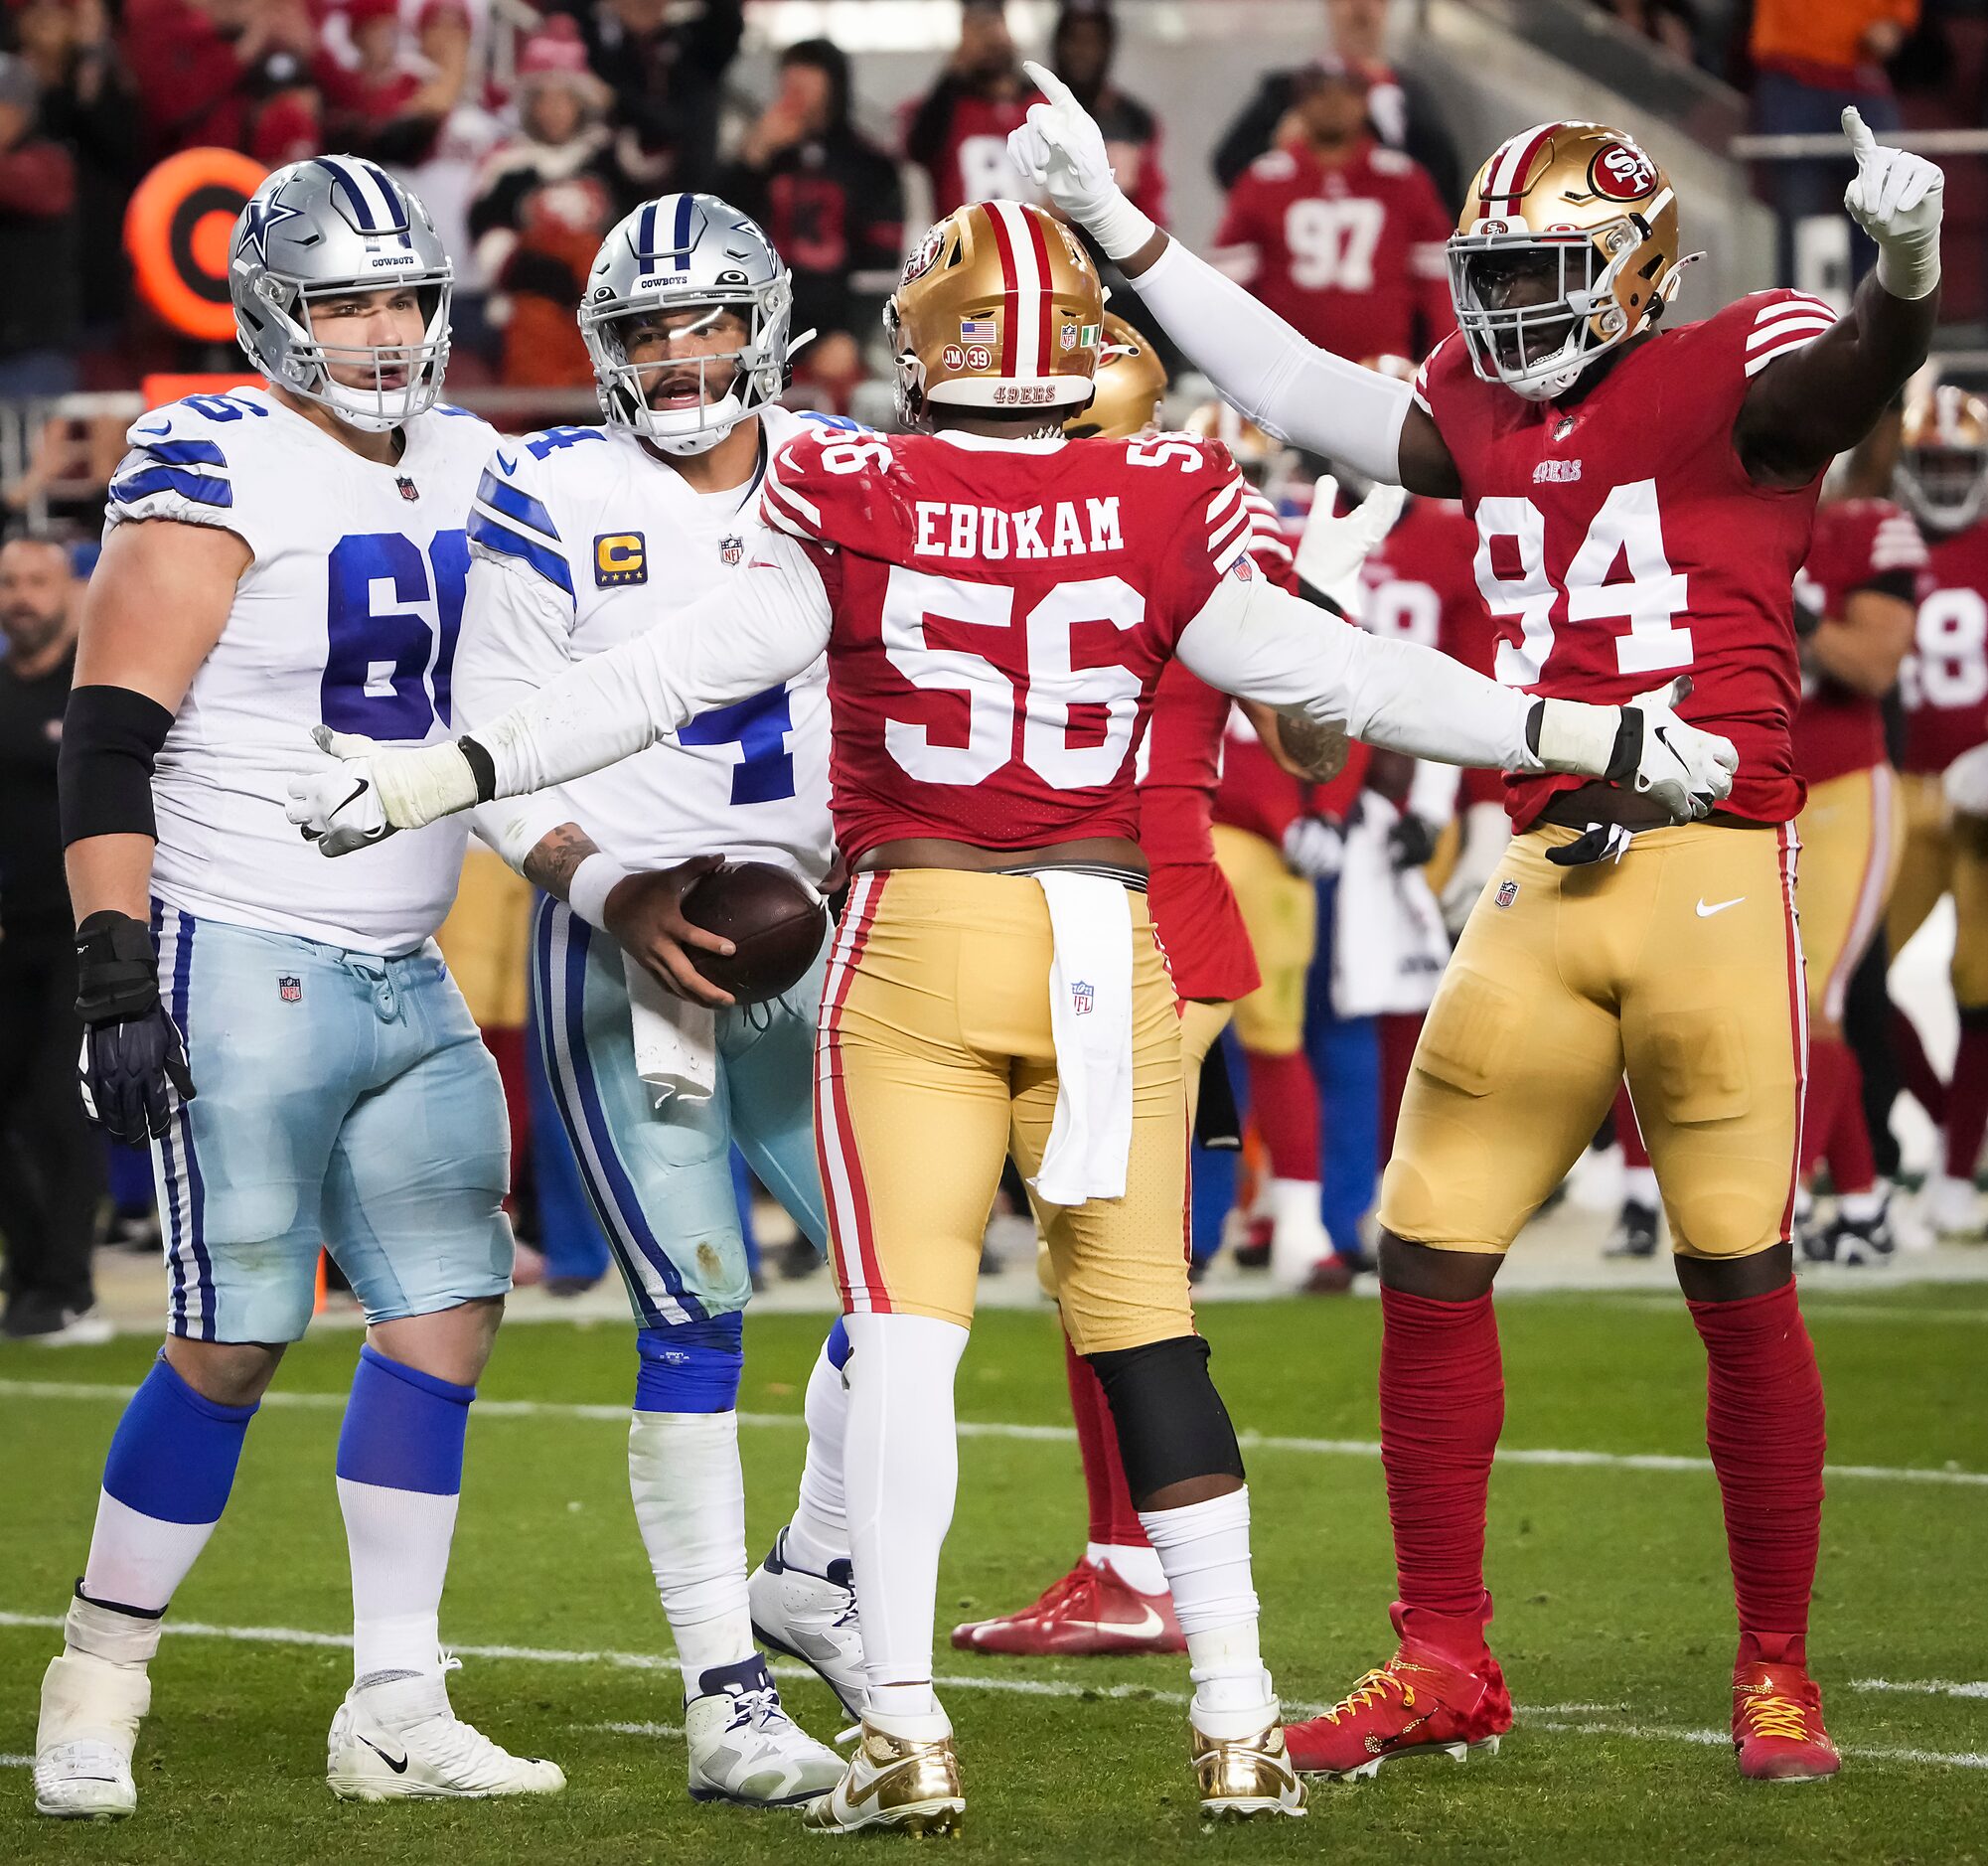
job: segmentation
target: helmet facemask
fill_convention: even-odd
[[[784,276],[737,297],[680,296],[661,291],[639,303],[581,307],[580,328],[594,366],[601,406],[610,425],[626,428],[670,454],[689,457],[719,445],[753,410],[777,401],[789,379],[789,354],[814,335],[812,331],[789,343],[786,334],[792,287]],[[672,354],[675,338],[703,335],[727,312],[741,321],[745,334],[735,347],[715,353]],[[690,313],[688,320],[671,329],[663,354],[636,364],[628,356],[628,335],[634,325],[658,326],[672,313]],[[660,383],[673,386],[668,405],[657,407],[653,398]]]
[[[440,397],[450,347],[451,272],[446,268],[388,281],[373,278],[301,287],[266,271],[256,284],[256,295],[288,335],[279,381],[287,391],[328,408],[344,423],[367,433],[387,432],[432,408]],[[423,316],[422,337],[411,345],[373,346],[326,345],[313,330],[312,305],[404,289],[415,291]],[[252,357],[258,354],[246,329],[240,339]],[[333,370],[361,377],[359,384],[339,381]],[[237,326],[245,323],[245,314],[237,311]]]
[[[1928,440],[1902,448],[1896,473],[1898,489],[1904,502],[1926,530],[1950,536],[1974,526],[1988,506],[1988,441]]]
[[[1674,290],[1675,274],[1656,282],[1648,311],[1634,321],[1617,300],[1616,288],[1624,269],[1643,244],[1643,234],[1626,215],[1592,231],[1542,234],[1529,230],[1453,235],[1447,249],[1453,307],[1477,377],[1500,383],[1527,399],[1544,400],[1564,392],[1595,360],[1645,328]]]

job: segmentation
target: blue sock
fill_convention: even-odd
[[[637,1413],[723,1413],[735,1410],[743,1360],[742,1337],[743,1314],[735,1312],[699,1321],[638,1329],[637,1338],[639,1359],[634,1408]]]
[[[341,1432],[337,1458],[338,1486],[351,1555],[355,1625],[355,1678],[360,1681],[434,1669],[438,1662],[438,1617],[461,1485],[468,1413],[476,1391],[392,1360],[369,1343],[363,1346]]]
[[[84,1598],[150,1615],[162,1612],[219,1521],[230,1492],[248,1423],[257,1408],[226,1406],[198,1394],[160,1354],[127,1405],[107,1453],[96,1522],[82,1584]]]

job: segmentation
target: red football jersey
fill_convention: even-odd
[[[1370,142],[1346,166],[1328,169],[1306,147],[1273,149],[1253,163],[1232,188],[1216,240],[1223,268],[1315,344],[1354,361],[1385,355],[1418,357],[1454,326],[1444,255],[1453,223],[1425,169],[1401,152]]]
[[[1821,615],[1841,618],[1847,597],[1863,589],[1887,590],[1910,599],[1926,561],[1925,547],[1913,519],[1893,503],[1879,498],[1836,501],[1818,508],[1809,553],[1796,582],[1797,594]],[[1793,726],[1794,765],[1805,784],[1814,785],[1887,761],[1882,702],[1828,679],[1804,673],[1800,705]]]
[[[1036,95],[1032,89],[1013,98],[994,98],[965,93],[955,98],[938,149],[924,164],[932,186],[934,215],[943,217],[962,206],[993,199],[1028,199],[1032,192],[1007,155],[1007,135],[1025,121],[1027,108]]]
[[[1439,650],[1491,679],[1498,631],[1477,588],[1473,565],[1477,533],[1455,501],[1411,498],[1387,538],[1370,552],[1362,568],[1362,623],[1371,633],[1408,639]],[[1501,771],[1467,768],[1460,777],[1459,805],[1499,800],[1504,790]]]
[[[1988,520],[1959,533],[1930,541],[1927,568],[1921,580],[1913,649],[1902,672],[1902,692],[1909,710],[1905,769],[1918,773],[1941,773],[1957,756],[1988,739]]]
[[[1800,687],[1790,590],[1807,549],[1821,476],[1796,489],[1759,488],[1748,478],[1731,436],[1753,375],[1834,316],[1818,301],[1780,290],[1748,295],[1707,320],[1658,334],[1626,351],[1578,404],[1538,403],[1476,377],[1460,338],[1446,339],[1418,375],[1416,398],[1433,417],[1461,477],[1464,505],[1477,523],[1476,577],[1486,605],[1501,626],[1495,677],[1530,693],[1618,704],[1685,673],[1695,681],[1682,715],[1733,740],[1742,760],[1726,812],[1761,822],[1789,822],[1805,795],[1791,763],[1790,726]],[[1505,785],[1514,827],[1527,828],[1554,793],[1586,782],[1575,775],[1508,775]]]
[[[841,849],[851,861],[882,842],[921,835],[948,838],[990,850],[1018,850],[1093,837],[1139,835],[1133,766],[1155,686],[1182,628],[1201,610],[1223,573],[1258,575],[1246,556],[1253,536],[1242,483],[1224,447],[1179,436],[1119,440],[998,440],[954,431],[900,436],[812,432],[789,441],[769,467],[760,509],[768,524],[799,539],[823,578],[834,619],[827,653],[833,720],[832,805]]]

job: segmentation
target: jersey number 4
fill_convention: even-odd
[[[425,553],[414,541],[399,533],[350,535],[339,542],[329,556],[326,660],[321,689],[321,717],[334,729],[383,740],[423,740],[437,719],[446,727],[451,721],[451,679],[470,559],[466,531],[438,531]]]
[[[1565,616],[1570,625],[1624,619],[1628,629],[1615,637],[1616,671],[1637,676],[1690,668],[1693,660],[1692,630],[1675,622],[1687,605],[1687,576],[1673,571],[1665,552],[1654,479],[1614,486],[1590,524],[1586,536],[1568,563],[1564,581]],[[1518,618],[1521,639],[1498,645],[1495,675],[1502,684],[1524,687],[1539,682],[1555,643],[1554,613],[1563,593],[1546,569],[1546,519],[1529,497],[1486,497],[1476,510],[1479,539],[1473,566],[1479,589],[1492,616]],[[1497,565],[1501,544],[1516,555],[1516,574],[1504,574]],[[1627,574],[1614,576],[1618,561]]]

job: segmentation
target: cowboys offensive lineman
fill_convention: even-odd
[[[739,1008],[694,972],[684,947],[723,945],[684,921],[678,903],[723,857],[771,861],[819,886],[832,863],[825,665],[820,660],[796,680],[700,717],[637,757],[564,787],[483,812],[479,829],[542,890],[535,921],[534,983],[548,1079],[635,1311],[639,1357],[628,1453],[632,1499],[684,1672],[690,1794],[754,1804],[804,1801],[841,1779],[841,1760],[788,1719],[756,1645],[745,1571],[743,1490],[735,1414],[749,1279],[728,1161],[733,1138],[806,1234],[823,1246],[827,1230],[812,1119],[813,1048],[826,954],[783,1000]],[[497,716],[582,660],[658,626],[729,577],[746,555],[767,456],[805,424],[773,401],[788,381],[790,274],[757,226],[713,195],[676,194],[643,204],[609,233],[590,273],[578,320],[596,371],[605,426],[557,428],[498,447],[468,520],[473,560],[457,686],[466,722]],[[764,1631],[852,1693],[860,1673],[841,1505],[840,1451],[846,1346],[839,1325],[809,1385],[811,1452],[798,1515],[753,1587]],[[648,969],[646,997],[667,1025],[676,1088],[666,1098],[639,1073],[628,980]]]
[[[465,834],[446,824],[357,854],[350,872],[329,869],[270,801],[312,719],[415,746],[446,733],[469,548],[463,525],[494,430],[438,400],[449,345],[450,262],[421,204],[369,161],[326,155],[282,167],[259,187],[236,224],[229,277],[240,342],[268,387],[185,399],[141,417],[111,485],[103,556],[89,587],[61,762],[64,833],[77,925],[85,1097],[113,1137],[152,1141],[172,1292],[166,1346],[125,1410],[110,1446],[87,1563],[44,1684],[34,1774],[37,1809],[60,1817],[114,1818],[135,1808],[131,1760],[165,1609],[223,1514],[249,1420],[285,1349],[310,1322],[320,1239],[345,1269],[369,1322],[336,1458],[355,1608],[354,1684],[330,1727],[328,1782],[345,1798],[481,1796],[561,1789],[555,1765],[513,1757],[451,1712],[436,1623],[457,1509],[467,1415],[510,1288],[506,1125],[497,1071],[431,938],[455,892]]]

